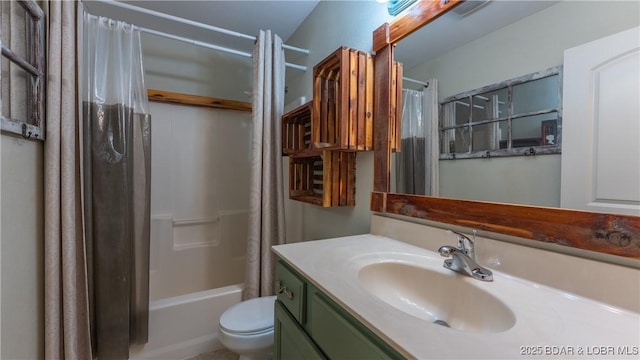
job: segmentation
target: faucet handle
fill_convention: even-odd
[[[473,229],[473,240],[463,234],[456,231],[450,230],[446,230],[450,233],[456,235],[459,245],[459,249],[464,253],[471,258],[475,260],[474,246],[477,230]]]

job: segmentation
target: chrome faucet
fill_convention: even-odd
[[[452,257],[444,261],[444,267],[449,269],[482,281],[493,281],[493,276],[491,271],[481,266],[476,262],[474,248],[474,242],[465,235],[448,229],[448,232],[456,235],[459,244],[458,248],[450,246],[441,246],[438,251],[442,257]],[[473,234],[474,241],[476,232],[474,229]]]

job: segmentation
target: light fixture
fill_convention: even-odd
[[[417,1],[415,0],[389,0],[387,4],[388,13],[393,16],[395,16],[406,9],[414,3]]]

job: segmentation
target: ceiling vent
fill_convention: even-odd
[[[486,5],[491,1],[489,0],[473,0],[469,1],[466,1],[450,10],[455,14],[461,17],[465,17],[481,8]]]

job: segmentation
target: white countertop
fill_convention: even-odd
[[[590,358],[607,359],[614,358],[637,359],[640,346],[640,314],[617,308],[493,270],[494,282],[483,282],[467,277],[463,279],[472,286],[476,286],[499,299],[514,312],[516,321],[513,327],[503,332],[493,333],[465,332],[430,323],[395,308],[369,293],[358,281],[358,270],[366,265],[381,262],[394,261],[424,264],[432,270],[460,276],[441,266],[444,259],[434,252],[385,237],[367,234],[363,235],[274,246],[273,251],[399,352],[409,358],[538,358],[545,357],[586,359]],[[620,355],[624,350],[632,355]],[[429,286],[429,284],[414,284],[417,286]],[[541,262],[540,267],[549,265]]]

